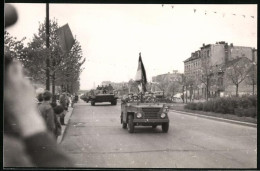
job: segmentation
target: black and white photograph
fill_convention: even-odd
[[[4,2],[4,33],[3,98],[3,168],[79,168],[102,169],[150,168],[227,169],[257,169],[257,94],[258,90],[257,77],[257,36],[258,4],[130,4],[104,3],[12,3]]]

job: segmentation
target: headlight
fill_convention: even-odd
[[[165,118],[166,116],[165,112],[164,114],[163,112],[161,115],[161,118]]]
[[[142,116],[142,114],[141,113],[137,113],[136,117],[137,115],[137,118],[141,118]]]
[[[169,111],[168,107],[164,107],[166,108],[163,108],[163,113],[167,113]]]

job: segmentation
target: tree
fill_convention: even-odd
[[[176,81],[172,81],[174,82],[170,82],[167,88],[166,94],[168,94],[172,97],[171,98],[173,98],[173,96],[177,94],[177,93],[181,91],[181,83]]]
[[[23,65],[27,62],[24,60],[26,55],[27,55],[27,53],[26,49],[24,45],[24,40],[26,39],[25,37],[20,40],[17,40],[17,38],[12,36],[6,31],[4,33],[4,46],[8,48],[9,51],[12,58],[15,58],[21,61]]]
[[[202,59],[201,62],[201,66],[200,75],[199,79],[201,83],[205,85],[206,89],[206,99],[208,102],[209,93],[209,89],[211,82],[211,77],[214,75],[211,68],[213,68],[210,65],[208,58],[204,58],[206,59]]]
[[[229,64],[228,64],[225,72],[225,76],[226,80],[230,80],[231,83],[235,85],[236,89],[236,97],[238,97],[238,92],[239,84],[246,79],[248,74],[250,70],[249,66],[247,65],[249,61],[249,59],[244,57],[242,57],[229,62]]]
[[[257,86],[257,64],[253,62],[254,63],[250,63],[252,64],[248,71],[247,79],[246,80],[247,84],[252,85],[252,93],[254,96],[255,89],[254,91],[256,84]]]
[[[185,96],[186,102],[187,104],[188,95],[187,95],[188,93],[188,89],[189,91],[189,97],[190,101],[192,100],[193,90],[194,84],[195,86],[195,81],[193,77],[185,75],[184,74],[182,81],[182,83],[181,83],[183,86],[183,101],[184,99],[184,88],[186,91]]]
[[[133,93],[138,93],[139,92],[138,83],[136,82],[132,79],[130,79],[128,83],[129,91]]]
[[[61,62],[53,68],[57,73],[57,84],[60,85],[67,85],[73,87],[74,83],[74,82],[79,80],[80,73],[82,72],[84,68],[81,68],[85,61],[85,59],[83,59],[81,46],[79,42],[75,39],[75,43],[72,48],[68,55],[67,53],[66,62],[65,60]],[[76,92],[76,89],[72,88],[71,87],[70,92]]]
[[[46,36],[45,32],[46,26],[45,27],[46,22],[40,23],[38,33],[34,35],[32,41],[28,43],[28,52],[27,61],[29,61],[27,67],[29,69],[32,76],[34,80],[39,81],[43,83],[46,79],[46,59],[49,52],[50,60],[50,75],[53,81],[52,82],[53,86],[55,84],[60,86],[65,85],[67,89],[71,92],[76,92],[79,86],[79,76],[83,69],[81,68],[86,59],[81,59],[83,58],[81,46],[79,42],[75,38],[75,43],[69,53],[64,55],[61,50],[59,43],[58,38],[56,31],[59,27],[57,20],[53,19],[55,20],[50,20],[49,28],[50,34],[50,44],[49,51],[46,50]]]

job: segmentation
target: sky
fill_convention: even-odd
[[[141,52],[142,58],[146,71],[148,82],[154,76],[170,72],[177,70],[182,73],[184,72],[184,60],[190,57],[192,52],[199,50],[203,43],[208,44],[213,44],[219,41],[223,41],[234,44],[234,46],[244,46],[257,48],[257,5],[204,5],[146,4],[50,4],[50,19],[56,18],[60,27],[68,23],[73,35],[80,43],[82,47],[83,57],[87,59],[83,66],[85,68],[80,77],[80,88],[83,90],[93,88],[98,85],[103,81],[122,82],[126,82],[134,78],[137,70],[139,53]],[[21,4],[13,4],[17,11],[19,18],[15,25],[7,29],[8,32],[19,39],[26,37],[26,43],[32,40],[33,34],[38,33],[39,22],[43,22],[46,16],[46,8],[45,4],[31,4],[33,3]]]

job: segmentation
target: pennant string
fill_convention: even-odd
[[[242,14],[244,15],[240,15],[235,13],[231,13],[230,15],[237,16],[241,16],[245,18],[246,18],[246,15]],[[198,11],[195,7],[193,10],[194,13],[198,12]],[[216,14],[219,12],[217,11],[212,11],[212,13]],[[222,13],[222,17],[225,17],[227,15],[224,13]],[[208,13],[208,11],[206,11],[205,10],[204,15],[207,15]],[[172,10],[174,7],[174,5],[171,5]],[[252,16],[250,17],[254,19],[255,17],[256,16]],[[163,8],[165,4],[162,4],[162,6]],[[211,12],[210,10],[209,14]]]

